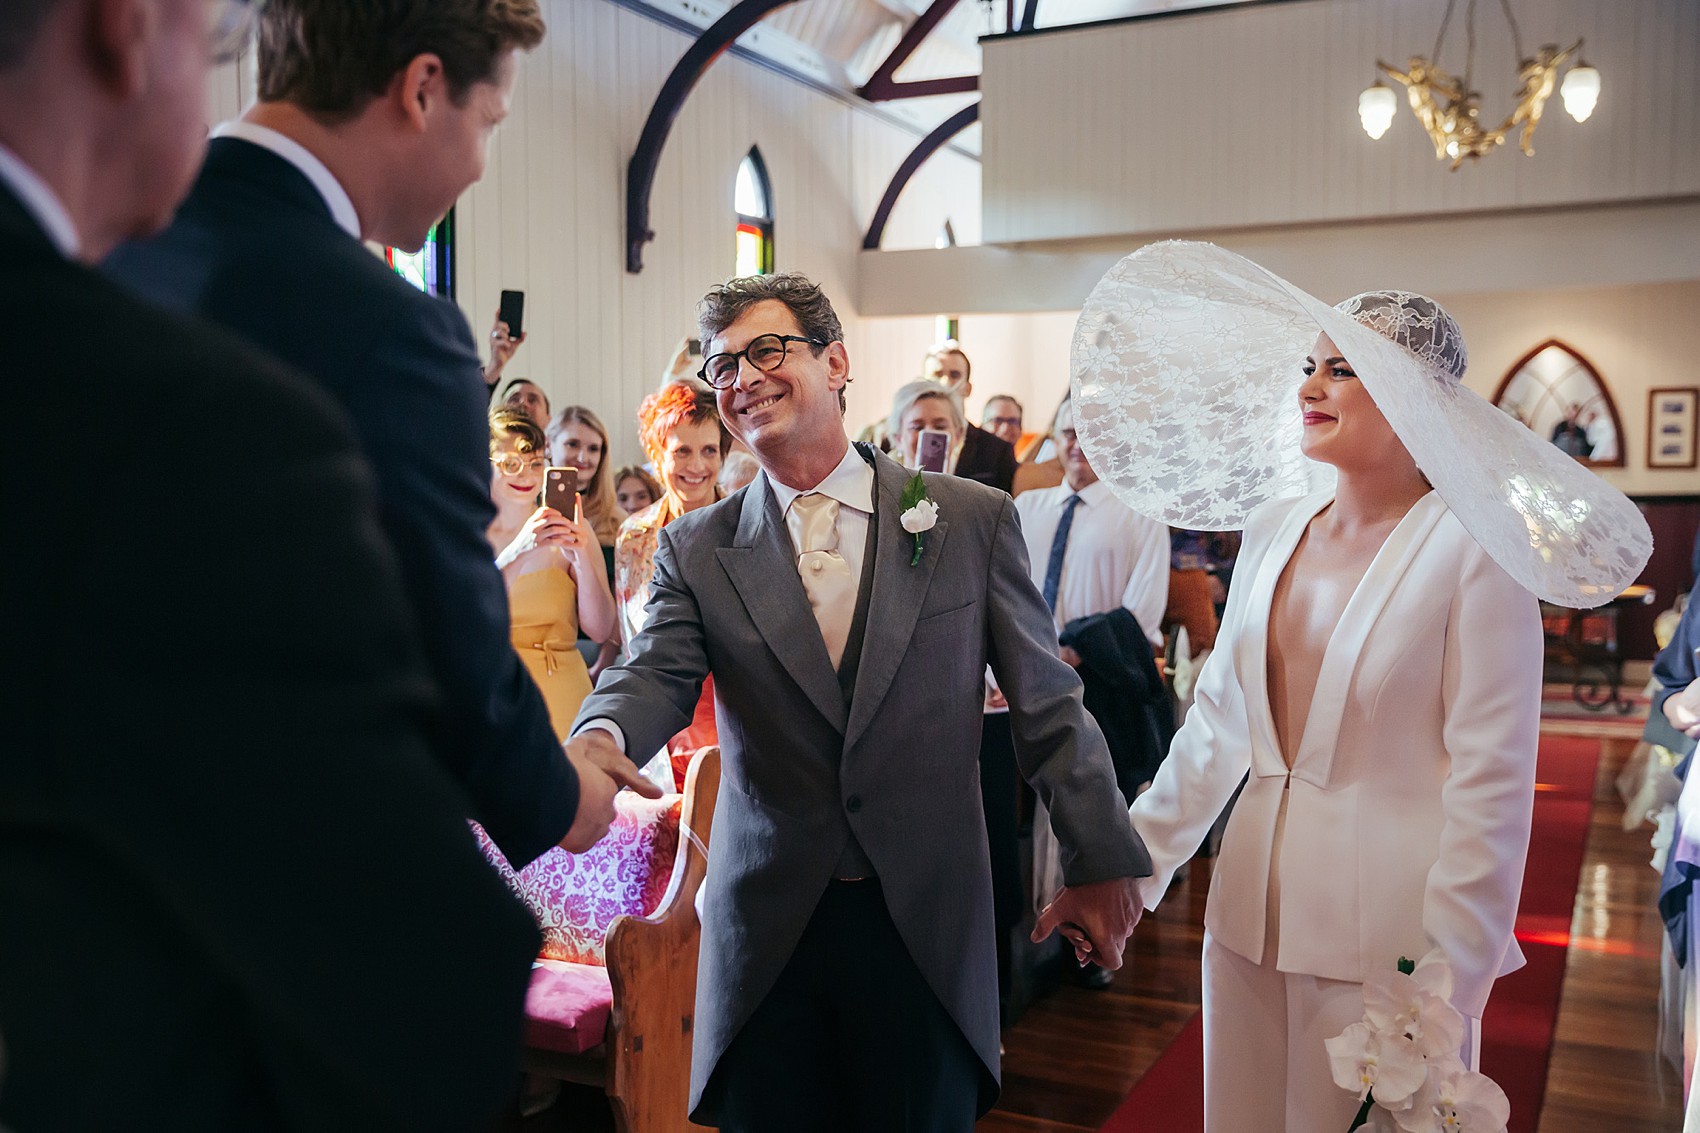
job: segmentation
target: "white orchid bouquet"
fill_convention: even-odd
[[[1464,1017],[1450,1004],[1451,970],[1436,952],[1419,965],[1401,957],[1397,970],[1364,983],[1365,1017],[1325,1043],[1336,1084],[1357,1094],[1362,1104],[1349,1130],[1367,1129],[1374,1133],[1506,1133],[1510,1104],[1500,1087],[1490,1079],[1465,1067],[1460,1057],[1465,1030]]]

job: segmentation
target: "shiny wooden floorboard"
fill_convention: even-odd
[[[1622,805],[1613,786],[1631,743],[1615,739],[1604,742],[1595,789],[1595,803],[1581,877],[1540,1133],[1674,1133],[1682,1124],[1680,1077],[1654,1051],[1662,928],[1655,907],[1658,877],[1648,865],[1650,829],[1621,830]],[[979,1133],[1095,1133],[1198,1007],[1203,910],[1211,862],[1193,862],[1191,875],[1136,932],[1133,963],[1103,992],[1064,986],[1036,1004],[1005,1035],[1004,1090],[998,1107],[978,1124]]]

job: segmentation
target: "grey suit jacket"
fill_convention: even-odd
[[[725,501],[682,517],[661,531],[645,631],[633,643],[629,663],[606,672],[578,719],[610,718],[624,730],[629,753],[656,751],[689,721],[705,673],[714,673],[723,770],[707,880],[694,1035],[692,1105],[696,1109],[718,1058],[774,984],[830,880],[851,831],[878,872],[892,918],[917,965],[987,1068],[982,1108],[995,1099],[999,1028],[992,893],[978,771],[984,668],[989,660],[1007,697],[1020,767],[1050,811],[1070,885],[1150,873],[1150,860],[1131,828],[1101,733],[1083,709],[1080,680],[1058,657],[1053,622],[1029,575],[1027,556],[1010,496],[949,475],[926,477],[940,514],[918,565],[911,566],[912,538],[900,528],[900,495],[911,473],[885,456],[862,451],[875,465],[877,546],[863,651],[848,708],[795,567],[794,549],[765,475]]]

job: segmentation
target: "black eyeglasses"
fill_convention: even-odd
[[[827,342],[803,336],[793,335],[767,334],[753,339],[742,351],[716,354],[708,358],[697,376],[715,389],[729,388],[736,380],[741,359],[746,359],[759,371],[767,372],[777,369],[785,361],[789,342],[802,342],[818,347],[828,346]]]

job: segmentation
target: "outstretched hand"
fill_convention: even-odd
[[[581,853],[591,848],[607,834],[615,817],[614,798],[622,788],[630,788],[647,798],[659,798],[663,792],[660,787],[644,777],[604,730],[590,729],[566,741],[565,753],[577,773],[579,784],[579,803],[572,826],[559,845],[570,852]]]
[[[1120,969],[1125,946],[1143,912],[1134,878],[1117,878],[1109,880],[1064,888],[1042,912],[1030,937],[1035,944],[1045,940],[1059,930],[1073,947],[1077,961],[1083,965],[1089,962],[1110,970]]]

